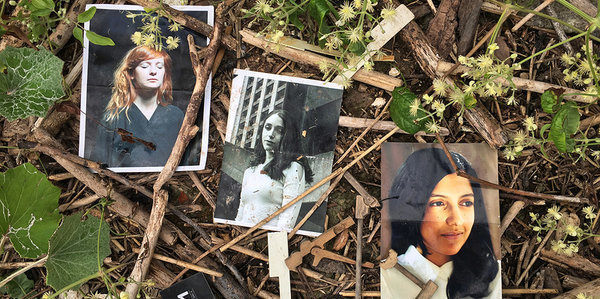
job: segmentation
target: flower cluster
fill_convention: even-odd
[[[559,207],[555,205],[547,209],[547,213],[541,217],[537,214],[530,211],[529,215],[532,223],[531,227],[537,234],[537,241],[540,242],[542,240],[540,234],[544,232],[551,233],[554,231],[560,232],[561,237],[551,241],[551,249],[557,253],[570,256],[579,251],[579,244],[586,239],[597,235],[591,233],[593,224],[597,216],[594,211],[594,207],[590,206],[584,207],[582,210],[585,220],[583,228],[579,226],[579,221],[575,215],[577,223],[573,223],[573,221],[568,221],[565,212],[561,212]]]
[[[332,64],[320,63],[319,68],[324,74],[323,78],[327,80],[340,73],[348,65],[352,65],[352,61],[357,61],[364,57],[368,43],[372,41],[372,31],[382,20],[392,18],[396,12],[389,4],[381,10],[379,14],[375,13],[376,0],[355,0],[347,1],[335,8],[333,1],[325,0],[326,5],[320,5],[317,9],[311,1],[301,1],[297,3],[292,1],[274,0],[258,0],[252,8],[245,11],[245,17],[252,17],[250,26],[260,20],[268,21],[267,25],[260,30],[259,34],[268,37],[273,44],[271,48],[275,51],[279,51],[281,38],[287,33],[293,33],[295,29],[304,30],[306,24],[312,24],[316,23],[319,28],[315,28],[317,33],[313,38],[320,46],[328,51],[337,58],[338,63]],[[371,58],[364,62],[363,68],[369,70],[373,68],[374,64]],[[315,22],[303,22],[303,17],[312,18]],[[351,85],[351,78],[345,78],[344,85]],[[320,14],[320,20],[315,16]]]
[[[595,83],[599,80],[594,79],[600,71],[600,68],[597,63],[599,58],[594,54],[590,59],[585,59],[586,55],[585,54],[586,49],[584,45],[582,48],[582,53],[577,53],[573,55],[565,53],[560,57],[561,63],[566,67],[563,71],[563,78],[565,82],[574,84],[578,88],[585,88],[586,96],[593,100],[597,99],[600,95]]]
[[[146,10],[136,13],[131,12],[127,13],[126,17],[131,19],[134,23],[136,18],[141,17],[142,26],[139,27],[139,31],[134,32],[131,36],[132,41],[136,46],[143,45],[150,46],[159,51],[163,50],[163,41],[167,50],[172,50],[178,47],[180,42],[180,38],[175,36],[164,36],[161,28],[159,25],[159,20],[164,16],[169,22],[168,30],[171,32],[176,32],[180,30],[182,26],[170,18],[169,15],[160,8],[156,9]]]

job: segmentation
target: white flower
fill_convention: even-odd
[[[410,106],[410,113],[412,116],[416,116],[419,109],[420,103],[419,99],[417,98],[415,98],[413,102]]]
[[[437,100],[436,100],[432,103],[431,108],[436,111],[436,113],[437,117],[441,118],[443,115],[444,110],[445,112],[445,106],[441,101]]]
[[[356,27],[350,32],[349,37],[349,39],[350,41],[355,43],[362,39],[362,29],[358,27]]]
[[[138,46],[142,44],[142,33],[138,31],[136,31],[131,35],[131,39],[134,44]]]
[[[491,55],[492,54],[497,50],[499,49],[498,45],[495,43],[493,43],[488,46],[488,51]]]
[[[167,45],[167,49],[170,50],[176,49],[178,46],[180,41],[179,37],[168,36],[165,42]]]
[[[384,19],[389,19],[393,17],[396,13],[395,9],[388,5],[389,6],[387,6],[381,10],[381,17]]]
[[[511,149],[507,148],[506,148],[503,152],[505,159],[509,161],[513,161],[514,160],[516,156],[516,152]]]
[[[339,11],[340,19],[344,23],[354,18],[355,14],[355,12],[352,6],[349,5],[348,2],[345,2],[341,7]]]
[[[431,121],[426,124],[427,130],[433,133],[439,133],[440,129],[440,128],[435,122]]]
[[[560,220],[562,216],[559,212],[559,207],[555,205],[552,207],[547,209],[548,213],[548,214],[552,216],[555,220]]]
[[[438,78],[435,78],[433,81],[433,88],[435,93],[443,97],[447,95],[447,92],[448,84],[442,80]]]
[[[534,118],[530,116],[529,116],[524,120],[524,124],[527,130],[530,131],[534,131],[537,129],[537,125],[535,122]]]
[[[434,99],[433,96],[426,94],[424,94],[423,97],[424,101],[425,99],[426,104],[428,104],[432,103],[433,99]]]

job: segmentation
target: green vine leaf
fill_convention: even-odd
[[[93,6],[89,8],[89,9],[78,15],[77,19],[79,23],[84,23],[90,21],[93,17],[96,11],[96,7],[94,6]]]
[[[73,31],[73,35],[83,46],[83,33],[82,29],[78,27],[74,27]]]
[[[115,44],[113,40],[107,37],[105,37],[94,32],[87,30],[85,31],[87,39],[92,43],[101,46],[114,46]]]
[[[60,290],[75,282],[81,281],[78,285],[73,288],[77,288],[84,282],[83,279],[99,271],[99,264],[110,254],[109,239],[109,232],[108,223],[90,215],[86,221],[81,221],[82,213],[78,213],[73,215],[65,217],[62,224],[50,240],[50,246],[48,254],[48,259],[45,265],[47,272],[47,284],[56,290]]]
[[[4,294],[8,294],[12,298],[22,298],[32,290],[34,286],[34,282],[27,277],[25,273],[19,275],[9,282],[4,286],[0,289],[0,293]]]
[[[544,112],[549,113],[555,113],[556,111],[555,109],[558,102],[558,98],[555,93],[551,90],[547,90],[542,94],[541,99],[541,105]]]
[[[327,0],[311,0],[308,5],[307,10],[309,15],[318,23],[318,28],[319,46],[324,47],[326,41],[319,38],[323,35],[331,32],[330,26],[326,24],[326,17],[327,13],[331,11],[335,11],[333,5]]]
[[[3,234],[7,233],[16,251],[24,258],[35,258],[48,251],[48,241],[56,229],[60,218],[58,210],[58,201],[60,194],[60,189],[50,183],[44,174],[38,171],[33,165],[27,163],[0,174],[0,229]]]
[[[7,47],[4,51],[0,52],[0,68],[4,70],[0,75],[0,113],[10,121],[20,118],[25,118],[31,116],[44,116],[50,105],[65,95],[62,86],[62,73],[63,61],[45,49],[37,50],[29,48],[17,48]]]
[[[565,104],[561,105],[558,111],[552,120],[549,134],[549,138],[556,146],[559,151],[563,153],[574,151],[575,142],[571,135],[576,133],[579,127],[580,117],[577,106],[574,102],[566,102]]]
[[[423,109],[419,101],[418,105],[419,109],[415,115],[411,114],[411,105],[418,101],[417,96],[405,87],[396,87],[392,93],[393,100],[390,106],[390,115],[395,124],[401,129],[410,134],[414,134],[425,129],[425,118],[427,114],[421,109]]]

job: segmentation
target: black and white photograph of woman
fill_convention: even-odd
[[[249,226],[253,226],[274,213],[308,189],[313,184],[331,173],[342,93],[340,85],[318,81],[239,70],[235,70],[236,77],[233,81],[231,99],[219,192],[214,216],[215,222]],[[274,218],[261,228],[265,229],[291,231],[317,200],[327,186],[319,188]],[[301,228],[298,233],[308,235],[316,235],[323,231],[324,225],[326,203],[323,203]]]
[[[396,266],[380,268],[381,298],[415,298],[422,290],[416,283],[398,269],[402,267],[424,284],[431,281],[437,286],[432,299],[481,298],[501,298],[501,288],[499,254],[499,217],[498,194],[496,190],[489,190],[456,174],[444,151],[431,145],[388,143],[382,146],[382,233],[381,256],[395,259]],[[470,175],[492,181],[497,181],[497,156],[486,144],[449,144],[449,150],[455,164]]]
[[[95,45],[84,39],[84,64],[82,75],[82,93],[79,152],[81,156],[105,164],[112,170],[118,172],[141,172],[160,171],[168,159],[182,124],[185,111],[194,87],[195,80],[189,56],[188,46],[185,40],[190,31],[184,28],[175,28],[168,20],[160,18],[158,25],[163,35],[170,37],[157,44],[145,41],[142,32],[143,21],[132,16],[143,11],[142,7],[127,5],[104,5],[98,4],[93,20],[85,24],[90,30],[111,38],[116,44],[111,47]],[[177,170],[204,170],[208,148],[208,133],[210,102],[210,79],[195,124],[201,129],[187,147]],[[178,8],[209,23],[213,22],[213,7],[186,6]],[[197,46],[205,46],[209,43],[206,37],[193,33]]]

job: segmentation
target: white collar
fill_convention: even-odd
[[[423,282],[426,282],[430,280],[435,281],[439,279],[447,281],[453,270],[453,262],[450,261],[439,267],[427,259],[412,245],[411,245],[404,254],[398,256],[398,263],[404,267],[416,276]]]

